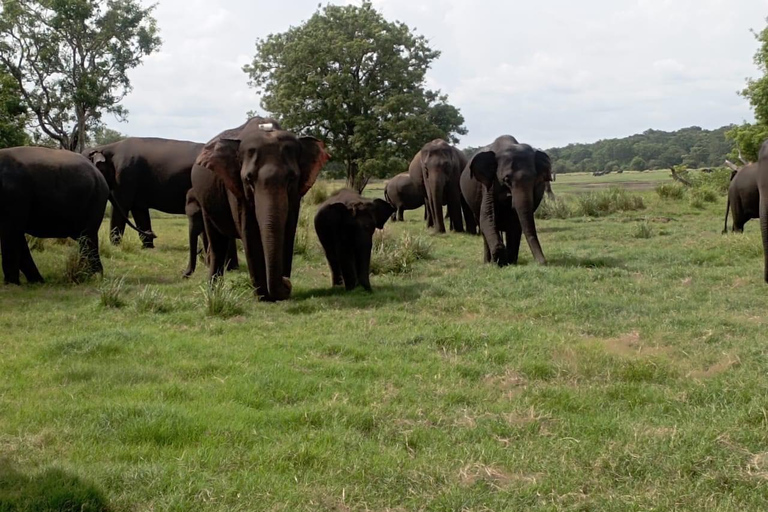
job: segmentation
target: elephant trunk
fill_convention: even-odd
[[[514,203],[523,232],[534,257],[539,264],[545,265],[546,261],[537,234],[534,217],[534,212],[532,190],[527,190],[520,188],[514,188],[512,191],[512,196]]]
[[[266,194],[256,200],[256,216],[259,226],[266,270],[268,299],[277,301],[289,299],[291,291],[290,279],[284,278],[284,256],[286,223],[288,219],[288,198],[284,192],[282,195],[270,197]]]

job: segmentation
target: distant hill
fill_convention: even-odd
[[[735,146],[732,141],[726,140],[725,133],[734,126],[727,126],[713,130],[706,130],[695,126],[672,132],[656,130],[648,130],[642,133],[619,139],[608,139],[589,144],[570,144],[565,147],[548,149],[548,153],[552,159],[554,171],[558,173],[603,171],[604,170],[641,170],[667,168],[673,165],[686,165],[693,168],[722,166],[727,155]]]

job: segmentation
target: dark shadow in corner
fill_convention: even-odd
[[[367,292],[359,287],[352,291],[347,291],[342,287],[332,287],[294,291],[290,300],[291,304],[286,311],[291,314],[309,314],[326,309],[365,309],[376,308],[389,303],[401,303],[406,304],[419,299],[424,292],[428,290],[429,286],[419,283],[400,285],[402,284],[386,284],[376,285],[375,280],[372,284],[373,292]],[[309,301],[312,299],[324,299],[320,301]]]
[[[51,468],[32,476],[27,476],[14,469],[10,461],[0,458],[0,510],[4,512],[40,512],[44,511],[57,512],[108,512],[112,510],[108,504],[103,492],[99,490],[96,486],[62,470]]]

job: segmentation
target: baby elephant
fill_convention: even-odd
[[[320,206],[314,220],[316,232],[325,252],[332,274],[332,286],[344,285],[347,290],[353,290],[359,283],[366,291],[371,291],[369,277],[373,235],[376,228],[382,229],[391,215],[395,212],[395,208],[382,199],[366,199],[356,192],[345,188],[330,198]]]

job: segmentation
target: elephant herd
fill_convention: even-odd
[[[0,150],[0,246],[5,283],[19,284],[21,272],[30,283],[43,281],[30,253],[25,234],[41,238],[72,238],[77,240],[91,272],[103,272],[99,254],[98,235],[108,200],[112,203],[110,238],[113,244],[119,244],[127,224],[138,232],[144,248],[155,247],[149,209],[172,214],[186,214],[189,224],[189,263],[183,275],[188,278],[196,269],[198,238],[202,238],[210,279],[238,266],[236,239],[242,240],[249,275],[257,297],[271,302],[290,298],[294,245],[302,198],[311,188],[329,157],[321,140],[284,131],[276,119],[255,117],[238,127],[225,130],[204,144],[155,138],[132,138],[84,150],[83,154],[38,147],[19,147]],[[373,233],[391,219],[402,220],[404,210],[425,206],[426,225],[444,233],[446,217],[453,231],[483,235],[485,261],[503,265],[516,263],[523,233],[538,263],[546,263],[536,232],[534,214],[552,180],[550,159],[545,153],[504,135],[469,158],[442,139],[429,142],[415,155],[407,171],[388,182],[384,199],[369,200],[348,189],[336,193],[317,209],[314,225],[330,267],[334,286],[371,288],[369,280]]]

